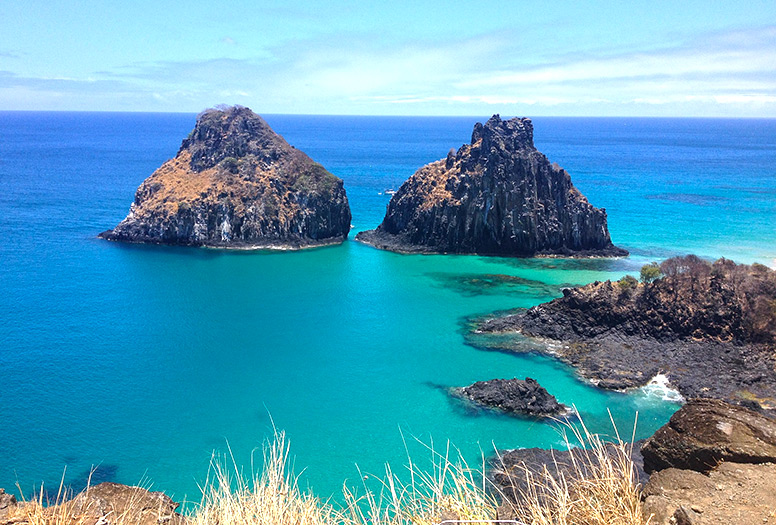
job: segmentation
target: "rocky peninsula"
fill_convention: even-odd
[[[757,408],[776,410],[776,272],[762,265],[743,265],[724,259],[711,263],[694,256],[670,258],[659,265],[648,265],[642,272],[642,283],[630,276],[616,282],[596,282],[582,287],[565,289],[561,298],[508,316],[487,320],[478,327],[479,332],[518,332],[535,344],[526,346],[526,351],[539,351],[551,354],[575,367],[579,374],[603,388],[620,389],[642,386],[658,374],[664,374],[672,385],[686,398],[709,397]]]
[[[293,249],[339,243],[347,238],[350,228],[351,213],[342,181],[302,152],[290,145],[260,117],[247,108],[237,106],[223,109],[209,109],[199,115],[194,129],[183,142],[175,158],[166,162],[139,186],[127,217],[114,228],[99,234],[100,238],[116,241],[211,247]]]
[[[606,210],[596,208],[575,188],[568,173],[536,149],[533,142],[533,125],[529,118],[515,118],[505,121],[495,114],[484,124],[476,123],[470,143],[450,152],[446,158],[424,166],[408,179],[391,199],[384,219],[377,229],[358,233],[356,239],[382,249],[406,253],[452,253],[523,257],[544,255],[581,256],[625,256],[628,252],[613,245],[608,232]]]

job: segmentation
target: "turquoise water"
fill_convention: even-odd
[[[447,396],[445,388],[496,377],[533,376],[564,403],[575,404],[590,428],[610,432],[610,409],[623,434],[629,435],[636,411],[640,412],[636,436],[645,437],[666,421],[676,407],[656,393],[623,394],[599,391],[576,379],[571,371],[548,358],[488,350],[469,344],[467,319],[495,311],[533,305],[559,295],[561,287],[634,273],[644,261],[686,252],[773,264],[776,253],[776,120],[535,119],[536,146],[564,167],[593,204],[608,208],[613,241],[635,254],[624,260],[518,260],[464,256],[401,256],[355,243],[295,253],[256,253],[115,244],[94,237],[124,217],[137,185],[174,152],[193,125],[194,115],[136,114],[0,113],[0,393],[0,487],[12,488],[17,481],[27,493],[41,480],[55,485],[67,465],[67,481],[78,487],[92,465],[100,465],[95,478],[135,484],[144,478],[179,499],[197,500],[212,452],[230,447],[243,464],[275,427],[286,431],[304,483],[323,496],[338,492],[344,479],[357,480],[359,470],[380,474],[386,461],[398,467],[406,462],[405,440],[413,456],[428,455],[421,443],[442,447],[449,440],[473,461],[494,448],[560,445],[556,425],[470,409]],[[467,141],[475,119],[269,116],[267,120],[277,131],[345,181],[353,212],[354,232],[379,224],[389,197],[383,191],[397,188],[415,169]]]

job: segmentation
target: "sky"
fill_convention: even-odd
[[[296,0],[212,1],[0,0],[0,110],[53,110],[195,112],[220,104],[242,104],[262,113],[389,115],[478,115],[581,116],[776,117],[776,0],[698,1],[692,0],[610,1],[401,1]]]

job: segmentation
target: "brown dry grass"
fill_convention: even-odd
[[[492,522],[507,514],[527,525],[644,525],[649,523],[642,518],[639,488],[636,483],[628,446],[620,441],[608,447],[599,436],[590,434],[584,426],[580,429],[569,428],[574,439],[589,446],[573,455],[577,471],[569,477],[551,475],[548,469],[538,476],[526,469],[528,484],[519,503],[500,505],[498,496],[479,469],[472,469],[455,453],[452,458],[449,446],[442,455],[432,450],[433,464],[430,472],[422,471],[411,461],[404,480],[388,467],[377,491],[364,485],[360,495],[353,489],[344,487],[344,503],[336,506],[300,489],[289,463],[289,447],[281,431],[264,448],[264,466],[260,473],[244,476],[230,455],[213,460],[208,476],[202,487],[202,501],[190,513],[187,520],[193,525],[430,525],[449,520]],[[56,506],[45,508],[42,500],[21,506],[8,523],[39,525],[134,525],[138,522],[131,511],[96,522],[94,515],[65,501],[61,487]]]
[[[525,467],[521,469],[528,488],[516,490],[522,496],[508,506],[511,514],[524,523],[534,525],[648,525],[649,519],[644,519],[641,498],[641,493],[631,455],[632,444],[624,443],[617,434],[616,441],[608,444],[598,434],[591,434],[582,423],[580,427],[568,427],[571,436],[565,436],[571,452],[569,460],[571,468],[565,471],[556,465],[546,465],[538,474]],[[574,443],[582,447],[571,447]]]

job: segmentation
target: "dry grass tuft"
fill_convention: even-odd
[[[300,491],[297,478],[289,470],[289,448],[283,432],[276,432],[274,440],[264,448],[264,466],[259,475],[255,473],[249,478],[243,476],[230,453],[231,467],[227,466],[227,461],[212,461],[209,475],[202,489],[203,497],[201,504],[190,519],[191,525],[237,525],[322,525],[336,522],[336,513],[332,507],[309,493]]]
[[[600,435],[590,433],[585,425],[581,423],[580,427],[568,426],[569,435],[564,436],[570,451],[566,470],[557,463],[546,466],[538,473],[523,465],[520,473],[513,473],[512,477],[523,475],[526,483],[512,487],[518,496],[504,505],[519,520],[532,525],[648,525],[650,519],[645,519],[642,512],[641,491],[632,457],[632,439],[630,444],[622,441],[617,433],[615,442],[606,442]]]
[[[294,476],[289,461],[289,447],[283,432],[276,433],[273,441],[264,447],[264,465],[260,472],[245,477],[230,454],[213,460],[206,480],[201,487],[202,500],[185,520],[192,525],[431,525],[450,520],[484,522],[509,519],[532,525],[648,525],[642,516],[640,493],[628,445],[619,440],[608,444],[599,436],[592,434],[583,426],[567,428],[573,440],[586,446],[572,450],[570,473],[552,472],[552,465],[538,473],[524,467],[525,482],[515,500],[501,498],[495,487],[482,473],[485,468],[471,469],[456,451],[452,459],[449,444],[443,455],[432,450],[431,470],[423,470],[410,461],[404,481],[387,465],[385,475],[374,491],[366,481],[361,496],[345,485],[344,503],[336,507],[299,488],[298,477]],[[87,506],[90,498],[69,500],[61,483],[55,504],[46,506],[42,498],[19,506],[5,523],[39,525],[138,525],[137,509],[130,509],[122,514],[103,517]]]
[[[365,486],[366,494],[359,498],[348,488],[344,488],[346,507],[342,513],[349,518],[343,522],[349,525],[430,525],[447,520],[461,520],[488,521],[496,519],[498,503],[495,497],[486,490],[484,478],[479,470],[471,469],[459,455],[455,461],[450,460],[450,450],[449,445],[444,455],[433,452],[431,472],[422,471],[411,461],[407,468],[409,480],[405,482],[387,466],[381,493],[375,494]]]

